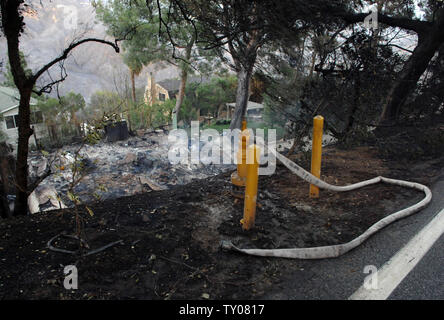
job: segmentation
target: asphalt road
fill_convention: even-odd
[[[364,273],[364,267],[371,265],[380,268],[401,249],[437,215],[444,207],[444,168],[437,182],[431,187],[433,195],[432,203],[423,210],[409,217],[393,223],[366,241],[359,247],[339,258],[323,260],[299,260],[293,273],[271,292],[265,295],[263,299],[305,299],[347,299],[363,285],[364,281],[369,274]],[[420,300],[427,299],[444,299],[444,234],[439,238],[425,255],[389,296],[388,299],[407,300],[416,299]]]

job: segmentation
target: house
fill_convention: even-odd
[[[6,136],[6,141],[16,147],[18,139],[18,109],[20,96],[17,89],[9,87],[0,86],[0,129]],[[43,123],[43,116],[41,111],[33,111],[31,114],[31,126],[33,126],[37,138],[40,138],[45,132],[46,128]],[[37,105],[37,100],[31,97],[30,105],[33,106]],[[35,145],[35,139],[30,138],[30,143]]]
[[[145,101],[148,105],[152,105],[156,103],[161,102],[172,99],[176,99],[180,89],[181,81],[180,79],[169,79],[161,81],[156,83],[155,79],[152,73],[150,73],[145,90]],[[209,78],[193,77],[188,77],[187,83],[206,83],[210,81]]]
[[[150,105],[150,106],[159,102],[163,102],[170,99],[175,98],[175,91],[170,88],[168,89],[163,87],[162,85],[155,82],[155,78],[151,72],[148,78],[147,85],[145,89],[145,93],[144,98],[146,104]]]
[[[255,103],[257,102],[248,101],[247,109],[246,114],[247,119],[254,120],[262,120],[264,106],[263,104]],[[226,106],[227,106],[227,110],[225,116],[227,120],[231,119],[235,109],[236,103],[227,103]]]

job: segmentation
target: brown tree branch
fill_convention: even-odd
[[[392,27],[397,27],[408,30],[416,32],[418,34],[423,34],[427,32],[432,28],[433,24],[429,22],[419,20],[400,17],[392,17],[382,14],[378,13],[378,22],[379,22]],[[343,19],[346,22],[350,24],[361,22],[370,14],[368,13],[358,13],[342,12],[338,12],[333,15]]]
[[[44,66],[38,71],[33,75],[32,79],[35,83],[39,77],[57,63],[62,61],[66,59],[72,50],[81,45],[88,42],[96,42],[109,45],[115,49],[116,53],[120,53],[120,49],[117,43],[117,40],[114,42],[107,41],[102,39],[92,38],[87,38],[79,41],[73,42],[69,47],[65,49],[61,55],[50,62]]]

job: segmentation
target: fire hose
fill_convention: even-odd
[[[269,249],[244,249],[236,247],[231,241],[222,241],[221,247],[226,250],[232,250],[250,255],[268,257],[277,257],[295,259],[321,259],[338,257],[348,252],[361,244],[371,236],[388,225],[396,221],[411,215],[421,210],[431,202],[432,197],[432,193],[430,189],[422,184],[406,181],[386,178],[381,176],[372,179],[349,185],[343,186],[337,186],[329,184],[321,180],[275,150],[275,148],[267,148],[276,158],[292,172],[307,182],[323,189],[336,192],[345,192],[354,190],[380,183],[384,183],[418,190],[423,192],[425,196],[421,201],[411,206],[396,212],[380,220],[371,226],[361,235],[346,243],[334,245],[317,247],[299,248]]]

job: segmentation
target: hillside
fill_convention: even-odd
[[[34,71],[59,55],[66,46],[79,36],[113,39],[107,36],[104,25],[95,20],[95,12],[89,1],[66,0],[42,1],[43,7],[40,1],[32,1],[37,13],[38,14],[25,16],[26,29],[21,38],[21,49],[27,58],[28,66]],[[121,54],[116,54],[114,50],[107,46],[93,43],[89,43],[77,48],[73,53],[71,57],[66,60],[65,66],[69,76],[59,87],[61,95],[71,91],[82,94],[87,100],[97,90],[115,90],[114,82],[128,81],[128,70],[122,60]],[[157,81],[177,77],[179,72],[173,67],[163,67],[158,65],[154,65],[144,69],[137,79],[136,87],[144,87],[150,71],[154,71],[155,76]],[[0,61],[4,63],[0,73],[0,82],[5,81],[2,73],[6,72],[7,57],[6,40],[2,37],[0,41]],[[59,67],[53,67],[51,75],[56,78],[60,71]],[[49,80],[47,76],[41,79],[40,85]],[[73,14],[78,23],[74,24],[75,19],[69,19]],[[71,29],[72,24],[75,28]]]

